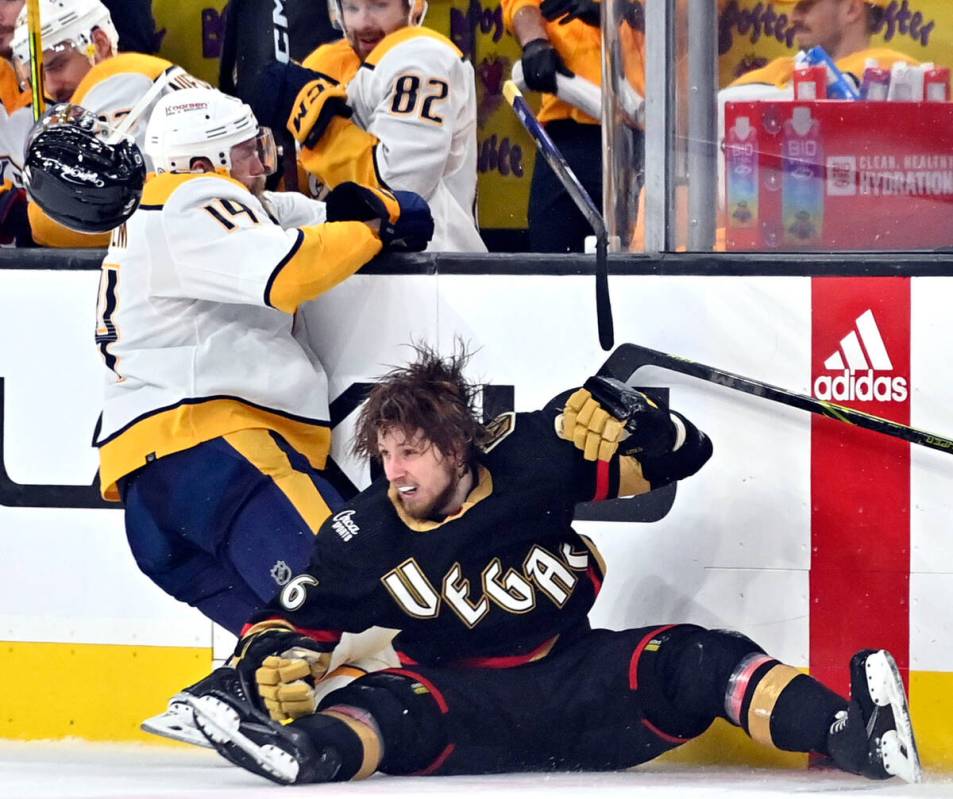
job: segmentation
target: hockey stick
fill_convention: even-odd
[[[31,85],[34,122],[38,121],[45,112],[45,101],[43,91],[43,57],[39,0],[27,0],[27,14],[28,34],[31,75]]]
[[[144,114],[172,81],[180,75],[187,74],[181,67],[170,67],[163,74],[156,78],[149,90],[140,98],[107,138],[107,143],[114,145],[126,137]]]
[[[546,132],[535,117],[516,84],[511,79],[504,82],[503,93],[520,121],[533,139],[539,152],[545,159],[596,234],[596,304],[599,341],[603,349],[607,351],[613,347],[614,333],[608,282],[608,268],[607,259],[608,237],[606,225],[600,212]]]
[[[713,367],[630,343],[625,343],[618,346],[600,369],[600,373],[626,380],[637,370],[645,366],[654,366],[694,377],[732,389],[830,418],[837,421],[871,430],[929,448],[953,454],[953,440],[922,431],[893,421],[834,403],[813,398]]]

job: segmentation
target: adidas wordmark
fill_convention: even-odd
[[[909,395],[907,381],[905,377],[885,375],[877,372],[893,371],[893,366],[872,311],[868,309],[857,318],[854,329],[841,339],[839,348],[823,362],[825,369],[841,373],[836,375],[821,375],[816,378],[812,389],[816,399],[840,401],[880,401],[905,402]]]

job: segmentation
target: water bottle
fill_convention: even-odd
[[[829,99],[838,100],[860,100],[860,94],[854,84],[836,65],[822,46],[816,46],[807,51],[805,61],[811,65],[822,65],[826,67],[828,73],[827,84],[827,95]]]

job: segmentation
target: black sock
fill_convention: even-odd
[[[774,745],[782,750],[827,754],[827,734],[836,713],[847,708],[847,701],[816,680],[806,675],[798,675],[780,693],[771,714],[770,728]]]
[[[328,747],[333,747],[340,754],[342,765],[333,781],[346,781],[351,779],[361,770],[365,756],[364,744],[356,732],[345,722],[332,716],[320,712],[315,714],[297,719],[294,723],[295,728],[306,732],[318,752]]]

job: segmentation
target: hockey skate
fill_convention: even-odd
[[[828,733],[828,750],[835,764],[842,769],[873,779],[886,779],[894,775],[911,784],[922,780],[921,767],[902,679],[893,657],[885,650],[862,650],[853,656],[850,663],[851,685],[851,702],[846,711],[839,711]]]
[[[236,669],[219,668],[203,682],[203,690],[200,695],[187,694],[184,699],[193,710],[196,725],[220,754],[234,764],[280,784],[323,782],[331,781],[341,767],[341,758],[336,749],[329,746],[318,752],[305,732],[290,725],[277,724],[255,707]]]
[[[211,748],[209,741],[195,725],[192,708],[186,700],[187,696],[200,693],[204,684],[211,678],[207,677],[202,680],[176,693],[169,701],[167,711],[146,719],[140,724],[140,728],[145,732],[185,743],[203,747]]]

